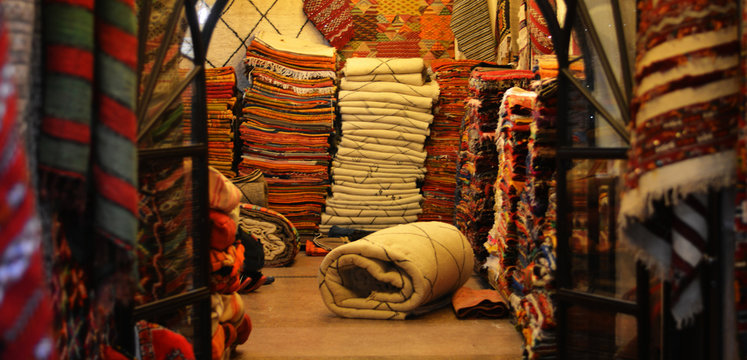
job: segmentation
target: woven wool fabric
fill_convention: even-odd
[[[452,0],[351,0],[352,6],[351,13],[353,17],[354,35],[350,42],[340,50],[341,59],[364,57],[397,58],[422,58],[428,61],[439,58],[454,58],[454,52],[453,35],[449,26],[451,16]]]
[[[497,53],[496,62],[500,64],[507,64],[512,61],[511,50],[512,37],[511,30],[511,10],[510,8],[511,0],[499,0],[497,5],[496,20],[496,33],[495,37],[497,46]]]
[[[206,94],[208,130],[208,163],[227,177],[237,176],[234,167],[234,150],[235,134],[233,133],[234,125],[237,120],[233,110],[237,101],[236,78],[234,67],[211,68],[205,69]]]
[[[395,80],[397,74],[423,73],[424,59],[354,58],[348,60],[342,72],[355,76],[366,74],[391,74],[396,75],[385,80],[376,78],[366,82],[350,81],[344,78],[340,84],[340,100],[341,138],[336,143],[336,152],[332,167],[332,192],[322,216],[322,228],[326,229],[336,224],[356,229],[378,229],[405,223],[414,222],[422,211],[419,206],[420,194],[416,181],[423,178],[426,154],[423,145],[434,117],[429,113],[432,105],[438,97],[440,89],[437,83],[431,82],[421,85],[404,84]],[[379,104],[399,104],[402,108],[378,107]],[[402,199],[414,200],[413,206],[402,206]]]
[[[48,60],[45,70],[45,91],[42,132],[39,142],[39,169],[41,173],[42,201],[49,205],[51,213],[61,220],[60,233],[53,236],[65,237],[72,253],[70,261],[96,269],[96,274],[86,274],[81,286],[100,296],[91,296],[80,309],[86,317],[65,318],[60,326],[76,328],[59,341],[57,350],[62,357],[76,356],[74,347],[84,343],[85,358],[100,358],[102,349],[117,336],[111,324],[115,319],[113,301],[126,306],[133,280],[131,276],[138,225],[137,216],[137,162],[135,140],[137,126],[134,111],[136,99],[137,23],[133,1],[85,1],[74,4],[63,1],[50,0],[44,3],[43,12],[45,26],[43,40]],[[60,296],[65,297],[66,288]],[[57,309],[62,313],[68,309]]]
[[[153,161],[140,169],[139,179],[140,201],[139,205],[140,231],[138,242],[138,259],[140,282],[139,291],[135,296],[136,302],[140,304],[180,293],[191,287],[192,269],[192,241],[189,234],[192,230],[190,226],[191,202],[189,167],[180,160],[165,160],[161,161]]]
[[[451,21],[451,28],[458,43],[459,51],[463,53],[467,59],[486,61],[493,62],[496,60],[496,47],[494,34],[492,30],[490,17],[487,0],[455,0],[453,6],[453,11]]]
[[[670,310],[680,326],[702,309],[698,274],[694,270],[702,259],[703,245],[697,237],[703,237],[705,220],[697,199],[709,189],[717,189],[733,185],[735,178],[735,150],[739,106],[738,49],[736,3],[729,1],[717,1],[704,4],[693,1],[671,1],[647,1],[639,4],[641,17],[638,29],[634,97],[632,102],[631,147],[621,204],[620,219],[622,239],[638,250],[638,256],[653,268],[655,274],[673,282],[673,304]],[[672,228],[667,228],[654,220],[661,218],[671,219]],[[682,234],[685,227],[691,228],[690,236]]]
[[[379,231],[352,242],[337,247],[323,258],[318,276],[320,293],[326,306],[338,316],[350,318],[391,319],[404,319],[409,315],[425,312],[448,304],[451,294],[462,286],[471,276],[474,258],[467,240],[453,225],[436,222],[420,222],[400,225]]]
[[[530,55],[530,63],[533,67],[537,58],[542,55],[549,55],[554,53],[554,48],[551,35],[546,21],[538,5],[536,0],[527,0],[526,14],[530,45],[531,50]],[[555,7],[555,1],[550,1],[551,6]]]
[[[19,140],[16,112],[17,107],[12,82],[11,59],[8,52],[9,40],[5,31],[5,20],[0,22],[0,86],[7,90],[0,93],[0,152],[3,156],[0,162],[0,201],[0,252],[0,320],[0,338],[3,345],[0,349],[0,357],[10,359],[55,358],[52,334],[54,314],[47,290],[48,283],[43,268],[41,246],[41,226],[35,207],[35,199],[28,173],[24,142]]]
[[[304,12],[304,0],[243,0],[241,1],[231,1],[227,3],[215,27],[206,56],[206,62],[208,66],[213,67],[236,66],[243,61],[252,36],[262,32],[269,32],[276,34],[299,39],[315,44],[325,44],[324,38]],[[210,0],[206,2],[209,8],[215,1]]]
[[[351,12],[350,0],[304,0],[304,12],[322,34],[333,47],[340,49],[353,37],[353,24]]]
[[[499,118],[499,111],[504,92],[515,86],[526,88],[529,80],[535,75],[530,71],[482,67],[475,67],[471,73],[469,83],[469,98],[465,115],[460,128],[460,144],[457,162],[455,206],[455,224],[466,235],[473,247],[479,270],[484,264],[488,254],[483,245],[487,239],[488,233],[494,221],[494,187],[497,174],[498,155],[494,139]]]
[[[329,46],[305,43],[297,39],[260,33],[252,41],[246,53],[246,63],[251,69],[252,86],[245,91],[242,112],[243,116],[240,132],[242,144],[242,160],[239,166],[239,175],[246,175],[258,168],[263,174],[268,187],[268,207],[286,216],[303,237],[313,237],[317,230],[326,191],[329,186],[328,167],[330,160],[328,139],[333,129],[335,83],[335,49]]]
[[[440,89],[438,103],[431,127],[431,135],[426,141],[425,147],[427,154],[425,165],[427,170],[423,185],[423,213],[418,217],[419,221],[441,221],[453,224],[454,218],[454,198],[456,189],[454,181],[456,174],[456,165],[459,143],[459,129],[464,112],[464,102],[468,96],[467,88],[471,67],[476,65],[480,62],[473,60],[456,60],[438,59],[433,61],[431,65]]]

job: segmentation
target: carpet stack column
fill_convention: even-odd
[[[422,211],[420,190],[417,183],[424,178],[426,153],[423,144],[430,132],[429,127],[433,120],[432,107],[439,94],[439,88],[436,82],[425,82],[423,74],[425,67],[422,59],[352,58],[347,60],[343,71],[346,77],[340,82],[339,102],[341,137],[332,166],[332,195],[328,200],[322,219],[321,231],[325,232],[334,225],[364,230],[378,230],[400,224],[415,222]]]
[[[236,76],[233,67],[210,68],[205,70],[207,97],[206,96],[207,110],[208,150],[208,164],[230,178],[237,175],[233,167],[234,157],[234,145],[235,139],[233,130],[236,117],[233,110],[236,103]]]
[[[488,254],[484,244],[488,237],[488,233],[494,222],[494,188],[498,167],[498,154],[495,143],[496,129],[498,124],[501,101],[505,91],[515,86],[526,88],[529,81],[534,75],[531,71],[481,67],[476,67],[471,73],[469,83],[469,99],[467,100],[466,111],[460,130],[460,147],[457,165],[455,208],[455,224],[467,237],[472,245],[476,258],[476,270],[481,271]]]
[[[498,279],[498,284],[493,285],[510,301],[514,291],[524,296],[524,286],[520,270],[526,267],[528,243],[530,237],[525,215],[524,208],[520,209],[525,194],[526,176],[527,172],[526,163],[532,111],[537,94],[515,87],[506,91],[500,110],[500,119],[496,132],[496,145],[498,153],[498,171],[494,190],[495,212],[494,223],[489,232],[485,246],[491,257],[496,257],[498,262],[492,261],[487,265],[490,280]]]
[[[431,63],[440,91],[430,135],[427,139],[425,147],[427,154],[425,165],[427,171],[422,189],[424,198],[422,206],[423,213],[418,216],[418,221],[442,221],[450,224],[454,222],[454,202],[456,187],[455,181],[459,142],[459,133],[462,119],[465,112],[464,104],[469,95],[467,90],[471,68],[480,62],[475,60],[460,60],[438,59]]]
[[[555,165],[557,82],[554,77],[533,82],[531,92],[514,87],[505,93],[496,142],[499,153],[499,169],[495,187],[495,223],[485,244],[489,254],[486,264],[489,281],[510,304],[515,316],[517,327],[524,337],[525,353],[529,359],[550,358],[557,352],[555,329],[554,307],[551,300],[555,270],[556,214],[554,173]]]
[[[246,62],[252,85],[245,91],[240,130],[242,145],[242,160],[238,167],[241,176],[259,168],[264,175],[269,189],[269,208],[287,217],[294,224],[304,242],[317,234],[325,196],[329,185],[329,138],[332,132],[335,115],[335,49],[331,47],[260,32],[248,46]]]

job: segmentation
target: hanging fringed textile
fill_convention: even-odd
[[[78,314],[60,319],[57,349],[61,358],[99,358],[104,345],[115,342],[114,313],[115,305],[128,303],[132,296],[133,247],[137,233],[136,149],[134,145],[136,129],[134,112],[136,93],[137,22],[133,2],[129,0],[78,1],[73,4],[66,1],[48,0],[43,3],[44,29],[43,38],[47,59],[46,65],[42,129],[39,145],[42,201],[60,222],[59,233],[52,235],[58,240],[55,263],[56,269],[78,269],[80,278],[57,272],[57,292],[58,315],[72,315],[70,296],[79,294]],[[69,247],[69,257],[61,255]]]
[[[353,37],[353,25],[350,0],[304,0],[304,12],[329,42],[331,46],[340,49]]]
[[[451,28],[457,42],[459,50],[464,54],[467,59],[495,62],[496,57],[496,52],[495,39],[490,22],[490,15],[488,11],[488,4],[486,0],[455,0],[451,21]]]
[[[696,269],[703,257],[703,239],[707,231],[700,197],[707,192],[733,185],[735,178],[735,150],[739,103],[737,16],[737,3],[725,0],[708,2],[673,0],[639,2],[640,20],[638,30],[634,97],[632,101],[631,147],[620,210],[621,238],[636,249],[638,257],[651,267],[659,277],[672,281],[672,313],[678,325],[688,321],[702,309],[702,299],[689,291],[698,287]],[[671,227],[664,227],[663,222],[670,222]],[[685,226],[693,231],[684,233]]]
[[[4,29],[5,21],[0,21],[0,152],[0,215],[0,287],[0,359],[41,359],[54,358],[52,334],[53,313],[46,285],[42,262],[41,247],[41,230],[35,207],[35,197],[31,188],[28,173],[24,143],[20,141],[16,121],[17,104],[13,87],[13,74],[8,53],[9,40]]]

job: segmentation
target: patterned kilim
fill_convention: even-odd
[[[137,163],[135,140],[136,124],[134,112],[136,93],[137,22],[133,2],[128,0],[71,2],[51,0],[44,3],[43,14],[46,23],[43,39],[47,57],[45,87],[42,133],[39,143],[39,162],[43,200],[62,223],[56,238],[65,237],[71,252],[67,263],[57,263],[62,267],[78,268],[82,271],[81,278],[61,276],[58,311],[62,318],[57,350],[61,357],[99,358],[103,346],[113,341],[114,302],[128,301],[131,287],[134,243],[137,235],[137,196],[136,185]],[[81,304],[62,300],[83,288],[90,292]],[[82,264],[88,264],[97,271],[95,275]]]
[[[731,186],[735,179],[735,150],[739,112],[740,89],[738,60],[739,42],[737,35],[737,3],[732,1],[711,1],[706,4],[696,1],[669,0],[665,1],[645,1],[639,4],[640,18],[638,29],[634,97],[632,102],[631,147],[620,211],[621,234],[623,239],[639,250],[639,255],[660,277],[672,281],[673,287],[671,311],[679,326],[690,319],[702,309],[697,268],[702,259],[706,228],[699,196],[709,190]]]
[[[450,26],[458,43],[458,47],[467,59],[495,62],[496,54],[495,38],[492,30],[490,16],[488,9],[488,4],[486,0],[455,0]]]
[[[449,26],[451,18],[452,0],[351,0],[353,6],[351,12],[353,16],[354,34],[352,39],[340,52],[342,59],[354,57],[389,57],[404,58],[419,57],[428,61],[440,58],[454,58],[454,38]]]
[[[41,229],[35,206],[35,198],[30,182],[23,140],[19,141],[16,113],[16,101],[13,86],[11,59],[8,52],[9,40],[4,29],[6,22],[2,21],[0,25],[0,85],[5,91],[0,92],[0,154],[4,154],[0,163],[0,230],[0,340],[0,357],[4,359],[55,359],[52,335],[53,317],[52,307],[47,290],[48,282],[43,269],[41,245]]]
[[[511,40],[512,36],[511,32],[510,13],[510,0],[499,0],[497,5],[496,22],[496,34],[495,36],[497,48],[497,56],[496,61],[500,64],[508,64],[511,60]]]
[[[324,38],[304,12],[304,0],[232,0],[227,3],[216,26],[211,39],[206,58],[208,66],[213,67],[233,66],[239,69],[238,65],[242,63],[246,54],[247,47],[251,41],[251,35],[262,31],[304,40],[316,44],[325,44]],[[205,7],[209,8],[215,0],[207,0]],[[243,76],[240,71],[239,75]]]
[[[304,0],[304,11],[309,18],[314,24],[318,30],[322,33],[332,46],[338,49],[342,48],[353,37],[353,25],[351,12],[351,8],[349,0]]]

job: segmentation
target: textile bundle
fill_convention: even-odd
[[[493,271],[499,276],[500,290],[506,299],[511,293],[511,283],[515,282],[517,286],[524,287],[516,278],[521,279],[520,271],[527,266],[530,237],[528,223],[523,218],[525,207],[520,205],[526,204],[525,188],[527,180],[527,169],[526,164],[532,110],[537,93],[514,87],[506,91],[500,109],[500,120],[496,133],[496,144],[498,152],[498,171],[494,189],[495,212],[494,223],[488,235],[485,245],[491,256],[498,257],[498,262],[490,262],[500,266]],[[522,295],[525,289],[513,289]]]
[[[672,314],[678,325],[687,322],[702,309],[699,275],[696,269],[703,259],[704,241],[708,230],[701,198],[709,190],[717,190],[734,184],[736,171],[735,149],[740,101],[738,18],[738,4],[732,1],[712,1],[704,5],[697,1],[644,1],[639,6],[641,16],[638,28],[634,95],[632,103],[631,148],[620,207],[620,221],[621,239],[638,250],[637,254],[659,277],[672,281]]]
[[[230,358],[231,350],[236,346],[242,344],[247,341],[252,329],[251,321],[249,317],[245,312],[245,307],[242,298],[239,294],[234,292],[230,294],[223,294],[213,293],[211,296],[211,332],[212,336],[211,347],[211,360],[218,360]]]
[[[426,154],[423,145],[433,119],[431,108],[439,93],[437,82],[410,84],[391,81],[351,81],[346,78],[341,81],[339,96],[342,134],[332,166],[332,195],[327,201],[321,228],[324,233],[332,226],[336,225],[365,230],[376,230],[399,224],[414,222],[422,211],[420,207],[421,196],[417,181],[423,179]],[[348,60],[342,72],[353,76],[372,75],[393,75],[390,79],[394,80],[398,74],[422,73],[424,68],[423,59],[399,59],[356,58]]]
[[[284,266],[292,263],[299,249],[300,244],[298,232],[291,222],[279,213],[267,208],[259,206],[247,204],[241,204],[239,218],[239,227],[259,240],[262,244],[264,252],[265,266]]]
[[[431,65],[440,89],[438,102],[436,108],[430,134],[426,141],[425,147],[427,154],[425,163],[426,171],[425,179],[422,187],[423,193],[423,213],[418,216],[418,221],[441,221],[449,223],[454,223],[454,199],[456,188],[455,182],[457,157],[459,146],[459,132],[465,109],[464,103],[468,96],[467,89],[471,67],[477,65],[479,61],[469,60],[439,60],[433,60]]]
[[[12,84],[10,61],[8,52],[9,42],[5,30],[5,21],[0,21],[0,84],[6,91],[0,92],[0,152],[3,156],[3,165],[0,170],[0,210],[0,292],[0,337],[2,344],[0,351],[0,357],[10,359],[56,359],[52,335],[54,315],[47,288],[48,282],[42,261],[42,239],[41,226],[35,206],[35,196],[32,189],[27,166],[25,146],[19,135],[16,114],[16,99]]]
[[[326,306],[337,315],[350,318],[393,319],[403,319],[410,315],[422,313],[450,303],[452,293],[461,287],[471,277],[474,260],[470,245],[464,236],[454,226],[440,222],[420,222],[400,225],[379,231],[353,242],[339,246],[326,255],[321,264],[318,278],[321,295]]]
[[[326,192],[329,187],[328,167],[330,162],[328,139],[332,132],[335,115],[334,109],[335,93],[335,51],[332,47],[310,44],[296,40],[263,33],[254,38],[248,48],[246,62],[250,69],[251,86],[244,95],[243,122],[240,128],[242,147],[242,161],[239,167],[239,173],[244,176],[255,169],[261,170],[268,185],[270,208],[286,216],[294,225],[302,237],[311,238],[317,232]]]
[[[504,92],[514,86],[527,87],[529,80],[535,75],[530,71],[477,67],[471,73],[469,83],[469,97],[465,114],[460,129],[460,145],[457,165],[455,207],[455,223],[470,241],[476,256],[476,265],[480,270],[487,257],[487,251],[483,245],[487,239],[488,233],[494,222],[494,187],[497,175],[498,155],[495,143],[495,135],[499,117],[499,112]]]
[[[240,201],[242,197],[241,191],[217,169],[209,166],[209,221],[211,230],[210,243],[210,253],[211,275],[210,273],[212,336],[212,359],[217,360],[228,358],[235,346],[244,343],[247,339],[251,330],[251,323],[249,317],[245,312],[242,300],[238,292],[244,283],[243,275],[245,255],[245,249],[241,240],[237,236],[237,232],[239,219]]]
[[[233,67],[205,69],[207,117],[208,145],[208,164],[230,178],[237,175],[233,168],[234,162],[234,148],[235,138],[233,130],[236,119],[233,109],[236,103],[236,75]]]
[[[505,93],[501,111],[501,120],[497,129],[496,142],[499,153],[498,174],[495,185],[495,222],[484,245],[489,253],[486,265],[489,281],[510,304],[525,342],[525,352],[530,359],[552,356],[556,351],[554,328],[554,309],[550,300],[555,263],[555,219],[554,186],[557,85],[555,78],[532,82],[532,93],[515,87]]]

